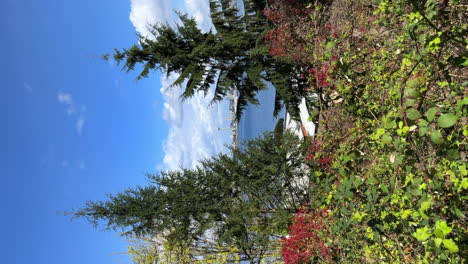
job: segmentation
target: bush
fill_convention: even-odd
[[[323,236],[327,233],[327,228],[329,224],[328,219],[328,214],[327,210],[310,210],[305,208],[296,213],[293,219],[293,222],[289,228],[289,232],[288,237],[282,239],[282,254],[285,264],[301,264],[312,263],[313,260],[322,260],[328,262],[331,260],[332,250],[327,244]]]
[[[323,245],[334,250],[333,261],[337,263],[462,263],[468,256],[468,238],[465,231],[468,227],[466,222],[468,178],[467,165],[468,108],[466,67],[468,63],[467,40],[468,29],[463,19],[465,12],[463,1],[390,1],[384,0],[366,1],[336,0],[327,2],[315,1],[306,8],[311,21],[303,22],[311,26],[306,35],[288,49],[284,47],[283,57],[295,60],[295,48],[308,52],[308,56],[299,55],[298,62],[308,59],[311,100],[318,113],[318,132],[306,158],[313,167],[310,182],[311,211],[329,209],[327,229],[330,235],[316,237],[301,244],[292,244],[286,248],[296,247],[311,248],[312,255],[304,256],[293,250],[282,252],[289,263],[325,262],[329,260],[317,250]],[[275,22],[276,29],[289,30],[290,21]],[[297,215],[293,225],[306,235],[308,229],[299,229]],[[299,236],[290,236],[289,243]],[[300,220],[303,226],[309,222]]]

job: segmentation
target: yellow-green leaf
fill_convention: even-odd
[[[440,247],[441,243],[442,243],[442,239],[440,238],[435,238],[434,241],[437,247]]]
[[[415,237],[418,241],[422,242],[427,240],[430,236],[429,228],[426,226],[427,227],[419,228],[416,230],[417,231],[413,233],[413,237]]]
[[[406,209],[406,211],[405,209],[401,215],[401,218],[404,219],[406,219],[412,212],[412,210]]]
[[[434,232],[437,237],[442,238],[443,238],[453,230],[449,226],[448,227],[446,221],[440,221],[440,220],[436,222],[435,226],[435,230]]]
[[[451,239],[443,239],[442,242],[445,248],[447,248],[449,251],[454,253],[459,251],[459,249],[456,243]]]

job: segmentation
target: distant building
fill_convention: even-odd
[[[296,121],[286,112],[285,122],[284,125],[284,129],[287,129],[291,131],[299,137],[301,138],[310,137],[315,135],[315,124],[311,121],[309,121],[310,116],[309,113],[306,103],[306,99],[302,98],[301,104],[299,105],[300,117],[300,122]]]
[[[239,93],[236,87],[234,85],[226,96],[229,100],[229,109],[230,115],[226,119],[231,121],[230,126],[231,127],[223,128],[218,128],[218,130],[231,130],[231,142],[233,148],[238,148],[239,144],[239,123],[237,119],[236,121],[237,107],[239,97]]]

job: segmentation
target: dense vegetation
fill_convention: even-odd
[[[151,242],[139,248],[157,245],[150,259],[168,263],[237,263],[242,260],[258,263],[463,263],[468,258],[467,207],[468,172],[467,167],[468,43],[467,6],[461,1],[417,0],[328,0],[316,1],[294,0],[271,0],[268,4],[263,1],[246,1],[246,16],[238,16],[228,1],[211,1],[216,32],[200,33],[191,19],[181,15],[183,23],[176,31],[166,26],[155,27],[157,41],[141,38],[139,45],[115,54],[117,60],[126,59],[125,69],[132,70],[136,63],[146,63],[143,78],[154,68],[181,73],[178,83],[188,78],[185,96],[191,96],[195,90],[206,90],[217,75],[217,95],[221,98],[230,85],[236,85],[248,101],[255,102],[255,92],[265,88],[261,80],[272,81],[290,112],[302,96],[306,95],[313,119],[318,125],[316,136],[301,141],[288,133],[281,134],[278,124],[274,134],[267,134],[226,155],[222,154],[203,162],[199,169],[162,173],[150,177],[149,185],[110,196],[110,201],[89,203],[74,214],[97,224],[102,219],[109,228],[123,228],[130,236],[145,237]],[[186,51],[176,54],[164,48],[169,35],[188,46]],[[197,33],[186,41],[189,32]],[[142,256],[132,247],[135,256]]]
[[[310,4],[309,22],[310,34],[306,39],[310,53],[310,92],[319,94],[315,103],[320,127],[311,147],[311,159],[313,168],[311,192],[312,208],[328,210],[327,227],[321,230],[326,247],[332,249],[333,254],[314,253],[317,261],[349,263],[462,263],[467,256],[466,191],[468,184],[466,165],[466,149],[468,130],[466,114],[468,105],[467,90],[467,25],[463,21],[467,8],[457,1],[375,1],[371,4],[357,1],[330,1],[323,4]]]

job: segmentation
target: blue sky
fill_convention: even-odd
[[[112,51],[114,47],[128,47],[137,41],[136,32],[144,33],[146,22],[172,21],[172,8],[182,9],[194,15],[205,29],[209,27],[206,0],[188,0],[177,2],[166,0],[95,1],[25,0],[5,0],[0,2],[3,59],[0,64],[1,80],[0,112],[2,124],[0,132],[2,181],[1,190],[1,224],[7,234],[2,236],[2,263],[72,263],[130,263],[126,256],[118,253],[126,250],[126,242],[113,232],[100,232],[81,220],[72,221],[62,213],[82,206],[85,201],[105,199],[105,193],[113,193],[145,182],[144,173],[159,170],[195,166],[198,160],[223,150],[229,136],[218,133],[217,128],[225,125],[225,104],[207,107],[210,98],[199,96],[183,104],[179,101],[180,89],[166,89],[171,80],[154,73],[151,78],[135,82],[136,74],[120,72],[120,67],[98,59],[101,54]]]

